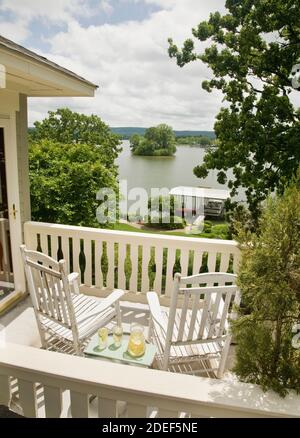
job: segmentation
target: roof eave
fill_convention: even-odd
[[[27,95],[34,97],[65,96],[94,96],[95,92],[99,87],[95,84],[87,80],[67,69],[58,65],[53,62],[22,47],[0,36],[0,61],[6,67],[8,79],[17,82],[27,81]],[[35,86],[30,90],[30,81]]]

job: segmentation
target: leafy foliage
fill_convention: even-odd
[[[176,143],[179,145],[195,145],[204,147],[213,145],[215,144],[215,140],[209,137],[203,136],[190,136],[186,137],[177,137],[176,139]]]
[[[96,217],[96,210],[98,206],[96,195],[100,188],[107,187],[117,190],[117,171],[114,161],[118,150],[119,140],[97,116],[87,116],[75,113],[67,109],[62,109],[55,113],[49,112],[49,118],[35,124],[36,128],[30,135],[30,147],[29,154],[32,212],[33,219],[39,221],[89,226],[99,226]]]
[[[243,381],[260,384],[265,390],[272,389],[284,396],[290,388],[300,392],[300,348],[296,349],[292,342],[294,336],[293,329],[296,324],[300,324],[300,187],[299,182],[286,189],[284,195],[268,199],[267,203],[260,220],[260,235],[252,233],[241,226],[238,238],[241,243],[242,261],[239,273],[239,284],[242,294],[242,304],[237,321],[233,324],[233,331],[237,344],[237,362],[234,370]]]
[[[184,229],[186,225],[186,222],[183,218],[176,215],[176,204],[174,196],[161,196],[157,197],[153,197],[149,200],[148,204],[149,212],[152,211],[148,218],[147,227],[168,230]]]
[[[134,155],[157,156],[169,156],[173,155],[176,151],[175,141],[176,141],[174,132],[173,132],[172,128],[165,124],[161,124],[156,127],[152,127],[146,130],[144,137],[137,135],[133,135],[130,140],[130,146]]]
[[[110,128],[96,115],[87,116],[87,115],[74,112],[67,108],[61,108],[54,112],[49,110],[48,117],[41,122],[34,122],[35,129],[30,133],[30,139],[34,142],[38,142],[45,139],[51,140],[58,143],[67,144],[85,144],[99,147],[102,159],[102,164],[112,168],[120,150],[120,144],[119,137],[111,132]]]
[[[227,13],[223,16],[218,12],[211,14],[209,20],[201,23],[192,31],[195,40],[211,42],[203,53],[196,53],[193,39],[188,39],[181,50],[169,39],[169,55],[176,58],[178,65],[182,67],[192,61],[201,60],[212,69],[213,79],[203,82],[202,87],[209,92],[215,89],[222,91],[228,104],[218,114],[215,125],[215,130],[218,140],[217,148],[209,150],[202,165],[196,167],[194,173],[200,178],[206,177],[210,169],[218,169],[218,182],[228,185],[234,196],[240,186],[245,187],[250,209],[254,217],[258,217],[260,212],[259,205],[271,191],[278,190],[281,194],[285,185],[295,173],[300,161],[300,111],[295,109],[289,98],[291,87],[290,73],[300,56],[300,4],[298,0],[226,0]],[[233,169],[233,178],[227,182],[226,172],[229,168]]]

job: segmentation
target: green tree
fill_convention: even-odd
[[[158,135],[159,127],[151,127],[146,130],[144,135],[145,139],[146,139],[150,142],[157,142],[158,138]]]
[[[153,155],[158,156],[172,156],[176,151],[176,145],[175,147],[176,140],[175,135],[171,127],[165,124],[161,124],[156,127],[152,127],[147,129],[145,133],[144,137],[136,135],[132,136],[130,140],[130,144],[133,154],[138,155],[142,155],[149,156]]]
[[[110,129],[98,116],[94,115],[87,116],[87,115],[74,112],[67,108],[62,108],[55,111],[48,111],[48,117],[42,121],[34,123],[35,129],[30,134],[30,139],[35,142],[46,139],[63,144],[70,144],[74,143],[79,144],[83,143],[98,147],[102,156],[102,163],[107,166],[112,167],[120,151],[120,141],[118,136],[112,133]]]
[[[218,182],[227,184],[234,196],[240,186],[245,187],[250,209],[254,217],[259,215],[259,204],[271,191],[278,190],[281,194],[286,183],[295,173],[300,161],[300,111],[295,109],[289,98],[292,89],[289,77],[292,68],[300,56],[300,4],[298,0],[226,0],[227,13],[223,16],[218,12],[211,14],[209,20],[201,23],[191,31],[195,40],[209,41],[210,45],[201,53],[196,53],[193,39],[187,39],[180,51],[170,38],[169,55],[176,58],[178,65],[182,67],[192,61],[201,60],[211,68],[214,77],[210,80],[203,82],[202,87],[210,93],[214,89],[221,90],[228,105],[217,115],[215,130],[218,141],[218,148],[209,150],[203,164],[196,167],[194,173],[200,178],[206,177],[210,169],[218,169]],[[229,168],[233,169],[233,178],[227,181],[225,173]]]
[[[296,324],[300,324],[300,171],[299,182],[286,189],[283,195],[268,199],[260,220],[260,235],[247,231],[241,226],[238,238],[241,244],[242,258],[238,281],[242,295],[242,306],[239,311],[239,316],[233,326],[233,332],[237,343],[236,352],[237,362],[234,370],[243,381],[259,384],[266,390],[272,389],[284,396],[289,389],[294,389],[300,393],[300,343],[296,349],[293,329],[297,330]]]
[[[67,109],[61,109],[56,112],[50,112],[49,117],[42,121],[35,123],[35,128],[29,135],[29,157],[31,192],[32,210],[33,219],[39,221],[89,226],[99,226],[96,217],[96,210],[99,204],[96,200],[96,194],[102,187],[107,187],[117,191],[117,169],[114,163],[119,147],[118,137],[111,133],[108,126],[96,116],[87,116],[75,113]]]
[[[142,138],[140,135],[136,134],[134,134],[130,139],[130,145],[133,151],[137,149],[140,145]]]
[[[185,137],[177,137],[176,139],[176,143],[180,145],[196,145],[206,147],[213,145],[214,145],[215,141],[211,138],[204,136],[189,136]]]

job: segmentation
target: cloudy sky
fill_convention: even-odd
[[[180,45],[191,33],[191,28],[208,17],[210,12],[223,10],[225,0],[130,0],[0,0],[0,34],[25,46],[72,70],[100,86],[96,98],[53,99],[30,99],[30,126],[35,121],[43,118],[48,109],[66,106],[86,114],[95,113],[111,126],[149,126],[164,122],[168,123],[175,129],[191,129],[212,130],[215,117],[222,103],[222,96],[216,92],[209,94],[200,88],[202,81],[210,77],[210,71],[199,61],[180,69],[168,56],[167,51],[168,45],[167,40],[170,36]]]

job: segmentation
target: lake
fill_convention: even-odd
[[[131,154],[129,141],[123,141],[122,144],[123,149],[116,162],[119,167],[119,176],[120,180],[127,180],[128,190],[137,187],[141,187],[145,189],[150,193],[151,188],[166,188],[171,189],[177,186],[191,186],[212,188],[219,189],[225,189],[228,187],[217,183],[217,171],[211,171],[206,179],[198,179],[193,173],[194,167],[202,163],[206,149],[194,146],[177,146],[177,151],[175,157],[155,157],[135,156]],[[241,194],[237,199],[241,200],[245,197]],[[232,176],[230,170],[227,176]]]

